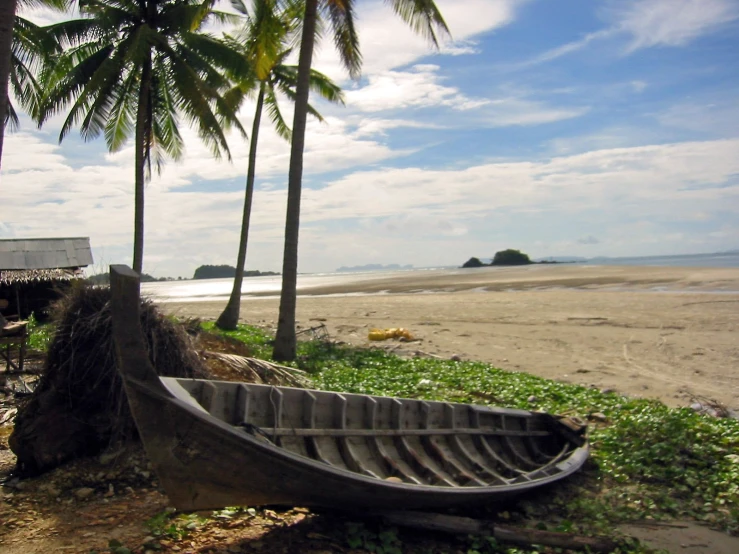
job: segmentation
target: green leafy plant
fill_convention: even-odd
[[[236,330],[231,330],[227,331],[219,329],[214,322],[203,322],[201,325],[202,329],[208,332],[225,336],[238,340],[248,345],[254,353],[254,356],[263,359],[270,359],[272,337],[269,333],[262,329],[254,326],[242,325],[238,325]]]
[[[47,352],[53,336],[54,326],[48,323],[40,324],[32,312],[28,319],[28,323],[27,327],[29,334],[29,336],[27,344],[29,349],[35,350],[43,353]]]
[[[165,511],[156,515],[147,521],[146,524],[152,535],[157,538],[162,538],[179,541],[187,537],[189,533],[198,529],[206,524],[208,520],[195,514],[177,514],[171,511]]]

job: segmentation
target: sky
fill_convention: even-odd
[[[330,272],[339,267],[372,264],[412,264],[417,267],[458,266],[472,256],[489,259],[498,249],[517,248],[533,257],[665,255],[723,251],[739,247],[739,0],[436,0],[453,35],[436,51],[408,28],[379,0],[358,0],[357,13],[363,64],[361,79],[350,80],[328,38],[318,47],[314,66],[345,88],[345,107],[312,100],[326,121],[309,121],[306,143],[300,238],[299,272]],[[59,145],[60,115],[39,129],[25,117],[18,132],[6,135],[0,177],[0,238],[90,236],[97,272],[111,263],[131,263],[133,231],[133,147],[110,154],[102,138],[85,143],[75,130]],[[155,276],[189,277],[202,264],[236,264],[249,144],[236,134],[229,137],[232,160],[215,160],[194,132],[185,127],[186,153],[181,162],[171,162],[147,185],[144,271]],[[246,269],[281,271],[289,146],[264,120],[261,131]],[[40,24],[50,23],[60,16],[38,10],[24,14]],[[244,127],[250,128],[255,103],[249,101],[240,112]],[[292,106],[285,100],[282,107],[292,121]]]

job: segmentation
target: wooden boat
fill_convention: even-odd
[[[162,484],[174,506],[187,511],[237,505],[286,505],[360,510],[371,509],[428,509],[495,502],[563,478],[580,469],[589,452],[582,427],[543,413],[470,405],[206,380],[158,377],[147,356],[139,323],[139,276],[125,266],[111,266],[113,326],[118,360],[129,403],[146,450]]]

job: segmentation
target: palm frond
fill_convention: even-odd
[[[277,87],[280,91],[282,93],[289,98],[292,102],[296,102],[297,98],[296,91],[292,88],[288,87],[283,84],[278,84]],[[309,102],[306,107],[308,113],[313,116],[321,122],[325,121],[323,117]]]
[[[208,75],[207,79],[210,85],[219,88],[223,88],[231,85],[231,81],[242,81],[247,82],[254,79],[253,66],[239,49],[237,44],[231,40],[222,40],[212,36],[198,33],[183,33],[180,38],[179,44],[175,47],[179,54],[193,65],[193,69],[202,75]]]
[[[20,125],[19,118],[10,99],[8,97],[6,112],[5,120],[3,123],[10,132],[15,132],[19,129]]]
[[[19,0],[18,5],[27,8],[33,8],[48,7],[60,10],[66,10],[72,7],[74,0]]]
[[[343,105],[345,104],[342,88],[337,85],[326,75],[316,70],[311,69],[310,76],[310,88],[316,93],[329,102],[336,103]]]
[[[62,22],[44,27],[45,31],[62,46],[69,47],[78,45],[97,40],[101,40],[105,33],[101,28],[100,22],[92,19],[82,18]]]
[[[125,143],[134,131],[136,106],[138,101],[137,90],[136,86],[138,83],[138,72],[134,71],[130,71],[125,79],[118,85],[118,89],[115,94],[116,99],[108,115],[108,119],[105,125],[105,139],[111,152],[115,152],[121,149]]]
[[[246,6],[242,0],[230,0],[230,4],[234,10],[235,10],[243,16],[248,16],[248,11]]]
[[[71,127],[77,121],[79,114],[92,100],[89,93],[88,85],[100,68],[108,59],[113,50],[113,46],[109,45],[101,48],[93,49],[77,63],[77,51],[71,51],[61,56],[51,74],[46,76],[43,81],[47,88],[41,102],[38,120],[40,126],[51,115],[60,111],[76,98],[77,100],[69,114],[60,134],[60,141],[65,137]]]
[[[204,350],[201,354],[207,359],[213,359],[221,361],[233,370],[246,376],[250,382],[281,384],[298,387],[310,386],[311,383],[307,373],[301,370],[255,358]]]
[[[9,79],[9,85],[15,96],[23,107],[34,119],[39,113],[41,89],[32,72],[22,61],[14,56],[11,56],[11,69]]]
[[[343,90],[326,75],[312,68],[310,71],[309,83],[311,90],[330,102],[344,104]],[[294,90],[297,83],[298,66],[294,65],[280,65],[274,68],[273,73],[275,82],[279,83],[280,87],[286,87]]]
[[[359,47],[359,41],[357,32],[354,23],[354,0],[328,0],[326,6],[333,33],[334,42],[341,58],[343,64],[353,79],[358,78],[361,70],[362,58]]]
[[[120,81],[124,78],[125,73],[126,59],[129,53],[124,46],[115,50],[99,67],[86,86],[78,101],[69,113],[74,112],[77,105],[84,106],[86,113],[80,124],[80,130],[82,137],[86,140],[90,140],[98,136],[105,130],[111,109],[117,102],[116,96],[121,93]]]
[[[34,118],[38,116],[40,103],[41,88],[35,76],[52,55],[59,49],[58,44],[40,27],[21,17],[16,17],[14,24],[11,51],[11,63],[9,79],[10,86],[21,105]],[[12,127],[17,120],[17,114],[13,113],[15,119],[10,120]]]
[[[168,69],[164,60],[159,56],[155,62],[155,68],[154,73],[157,77],[152,87],[152,132],[157,151],[163,151],[174,160],[181,159],[183,152],[183,141],[179,131],[176,101],[172,96],[172,92],[163,79],[168,75]],[[160,159],[164,156],[157,155]]]
[[[217,93],[209,87],[175,50],[166,45],[161,51],[166,54],[167,62],[173,88],[173,97],[178,108],[190,122],[197,125],[201,139],[210,147],[211,151],[216,158],[220,158],[223,151],[230,160],[230,151],[221,124],[211,108],[210,101],[216,101]],[[235,114],[228,114],[235,120]]]
[[[278,135],[285,140],[290,141],[292,137],[292,132],[281,113],[273,84],[270,82],[270,86],[266,86],[264,102],[267,108],[268,113]]]
[[[386,3],[391,5],[392,9],[417,33],[431,41],[434,46],[438,48],[439,44],[439,40],[438,33],[444,36],[452,36],[445,21],[434,0],[386,0]]]

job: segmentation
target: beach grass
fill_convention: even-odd
[[[658,401],[632,398],[591,388],[544,379],[525,373],[505,371],[485,363],[401,357],[376,348],[361,348],[318,341],[300,342],[296,366],[310,373],[316,388],[333,391],[482,404],[544,411],[578,417],[588,422],[591,451],[590,460],[581,472],[557,486],[523,500],[504,513],[506,517],[539,524],[549,529],[583,533],[614,533],[617,526],[625,522],[651,520],[695,519],[732,534],[739,534],[739,420],[701,415],[688,408],[670,408]],[[257,356],[269,359],[271,335],[258,327],[240,326],[237,331],[224,333],[247,343]],[[527,552],[523,550],[486,550],[492,552]],[[212,324],[204,323],[206,330],[218,332]],[[625,551],[642,552],[641,547],[635,546]]]

